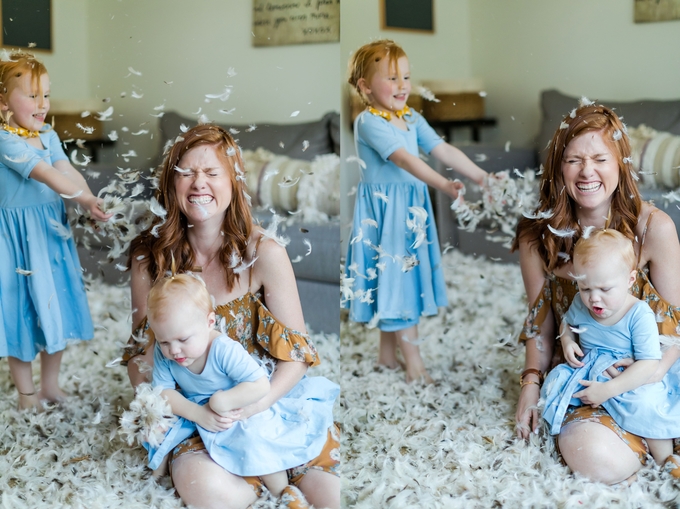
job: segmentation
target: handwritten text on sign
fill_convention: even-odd
[[[339,41],[340,9],[340,0],[253,0],[253,22],[254,46],[266,46]]]

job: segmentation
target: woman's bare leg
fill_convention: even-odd
[[[18,405],[19,409],[37,408],[40,409],[40,399],[33,382],[32,373],[32,363],[22,361],[18,358],[8,357],[8,362],[12,379],[19,393],[19,401]]]
[[[596,422],[579,421],[571,423],[563,427],[559,436],[559,448],[563,458],[570,469],[594,481],[598,481],[607,484],[616,484],[633,476],[642,466],[637,456],[619,437],[615,432],[603,425]]]
[[[229,473],[213,461],[205,451],[185,454],[176,459],[172,466],[172,477],[175,488],[184,503],[198,509],[245,509],[256,501],[257,497],[250,485],[242,478]]]
[[[424,365],[420,352],[419,346],[413,343],[418,340],[417,326],[414,326],[401,330],[395,332],[400,348],[405,360],[407,374],[406,379],[409,383],[422,378],[427,383],[433,383],[433,379],[431,378]]]
[[[39,393],[40,399],[55,402],[62,401],[68,396],[59,386],[59,375],[63,351],[52,354],[51,355],[44,351],[40,352],[41,364],[41,389]]]
[[[312,504],[319,509],[323,508],[336,509],[340,509],[340,478],[330,473],[320,470],[310,469],[299,482],[298,486],[304,495],[308,503]]]

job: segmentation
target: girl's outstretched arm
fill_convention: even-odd
[[[411,154],[404,148],[399,148],[387,158],[394,163],[394,164],[407,171],[426,184],[448,195],[454,199],[458,197],[458,193],[463,187],[463,183],[451,181],[437,172],[418,157]]]
[[[56,192],[63,196],[68,196],[91,212],[93,218],[99,221],[107,221],[111,216],[111,214],[105,214],[99,207],[99,201],[92,193],[84,178],[65,160],[60,160],[55,163],[54,167],[42,161],[38,162],[31,172],[29,177],[46,185]]]
[[[270,384],[267,376],[263,376],[253,382],[242,382],[228,390],[218,391],[210,398],[209,404],[211,409],[216,413],[221,415],[230,411],[242,408],[248,405],[255,403],[264,397],[270,390]]]
[[[431,155],[461,175],[470,179],[481,186],[484,184],[484,180],[489,174],[478,166],[465,155],[462,151],[448,143],[440,143],[431,150]]]

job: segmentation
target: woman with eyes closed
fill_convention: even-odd
[[[526,439],[538,431],[540,414],[537,407],[541,384],[546,373],[562,361],[557,330],[578,289],[573,276],[573,247],[587,226],[615,229],[633,241],[637,258],[636,279],[631,289],[634,296],[647,302],[656,314],[660,335],[678,336],[680,317],[680,295],[680,245],[674,223],[669,216],[640,198],[625,126],[610,108],[586,102],[566,115],[551,142],[544,172],[540,181],[539,204],[532,218],[523,218],[518,225],[514,249],[519,249],[521,269],[530,309],[520,336],[526,347],[525,369],[520,376],[521,389],[516,415],[518,437]],[[604,409],[583,405],[569,407],[557,439],[558,449],[567,465],[574,471],[596,481],[613,484],[632,478],[645,462],[649,451],[644,439],[621,429]],[[678,382],[673,385],[680,391],[680,362],[680,348],[672,346],[666,349],[655,373],[648,382],[660,381],[667,372]],[[615,377],[634,361],[628,358],[607,369],[605,376]],[[680,464],[670,473],[680,476]]]
[[[215,125],[205,124],[194,127],[179,137],[162,163],[156,199],[167,212],[132,242],[130,253],[133,335],[123,356],[133,386],[149,381],[149,366],[153,364],[154,336],[146,318],[146,300],[151,287],[170,270],[199,272],[216,303],[217,322],[223,322],[228,337],[241,343],[251,355],[275,366],[270,379],[271,389],[268,395],[253,405],[214,418],[227,430],[234,422],[263,411],[292,390],[304,376],[307,368],[320,362],[315,347],[307,335],[293,271],[285,249],[271,239],[264,238],[262,228],[253,225],[246,192],[240,150],[229,133]],[[198,508],[247,508],[262,492],[262,484],[258,479],[233,475],[223,469],[208,456],[199,435],[181,443],[169,456],[170,473],[176,489],[184,502]],[[340,504],[339,461],[339,430],[331,425],[324,449],[318,457],[307,464],[288,470],[289,483],[298,487],[308,502],[318,507],[338,508]]]

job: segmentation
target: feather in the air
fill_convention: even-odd
[[[584,107],[593,105],[595,102],[588,99],[587,97],[583,96],[582,96],[579,101],[579,107]]]
[[[60,238],[64,239],[68,239],[72,237],[72,231],[60,222],[52,218],[49,218],[49,222],[51,226],[55,231]]]
[[[77,197],[81,195],[84,191],[82,189],[70,195],[60,193],[60,196],[65,199],[72,199]]]
[[[81,166],[85,166],[89,164],[92,158],[91,157],[84,154],[82,155],[83,159],[83,162],[78,161],[77,158],[77,150],[74,149],[71,153],[71,158],[70,156],[71,161],[74,165]]]
[[[568,228],[562,229],[556,229],[551,226],[552,225],[547,225],[549,230],[556,236],[564,238],[571,237],[576,233],[575,229]]]
[[[352,162],[356,162],[362,169],[366,169],[366,163],[358,157],[356,156],[350,156],[345,159],[345,161],[349,163]]]
[[[389,199],[387,195],[383,193],[378,191],[374,191],[373,194],[376,197],[380,199],[385,203],[389,203]]]
[[[376,220],[370,218],[366,218],[361,220],[361,224],[365,224],[376,228],[379,226]]]

